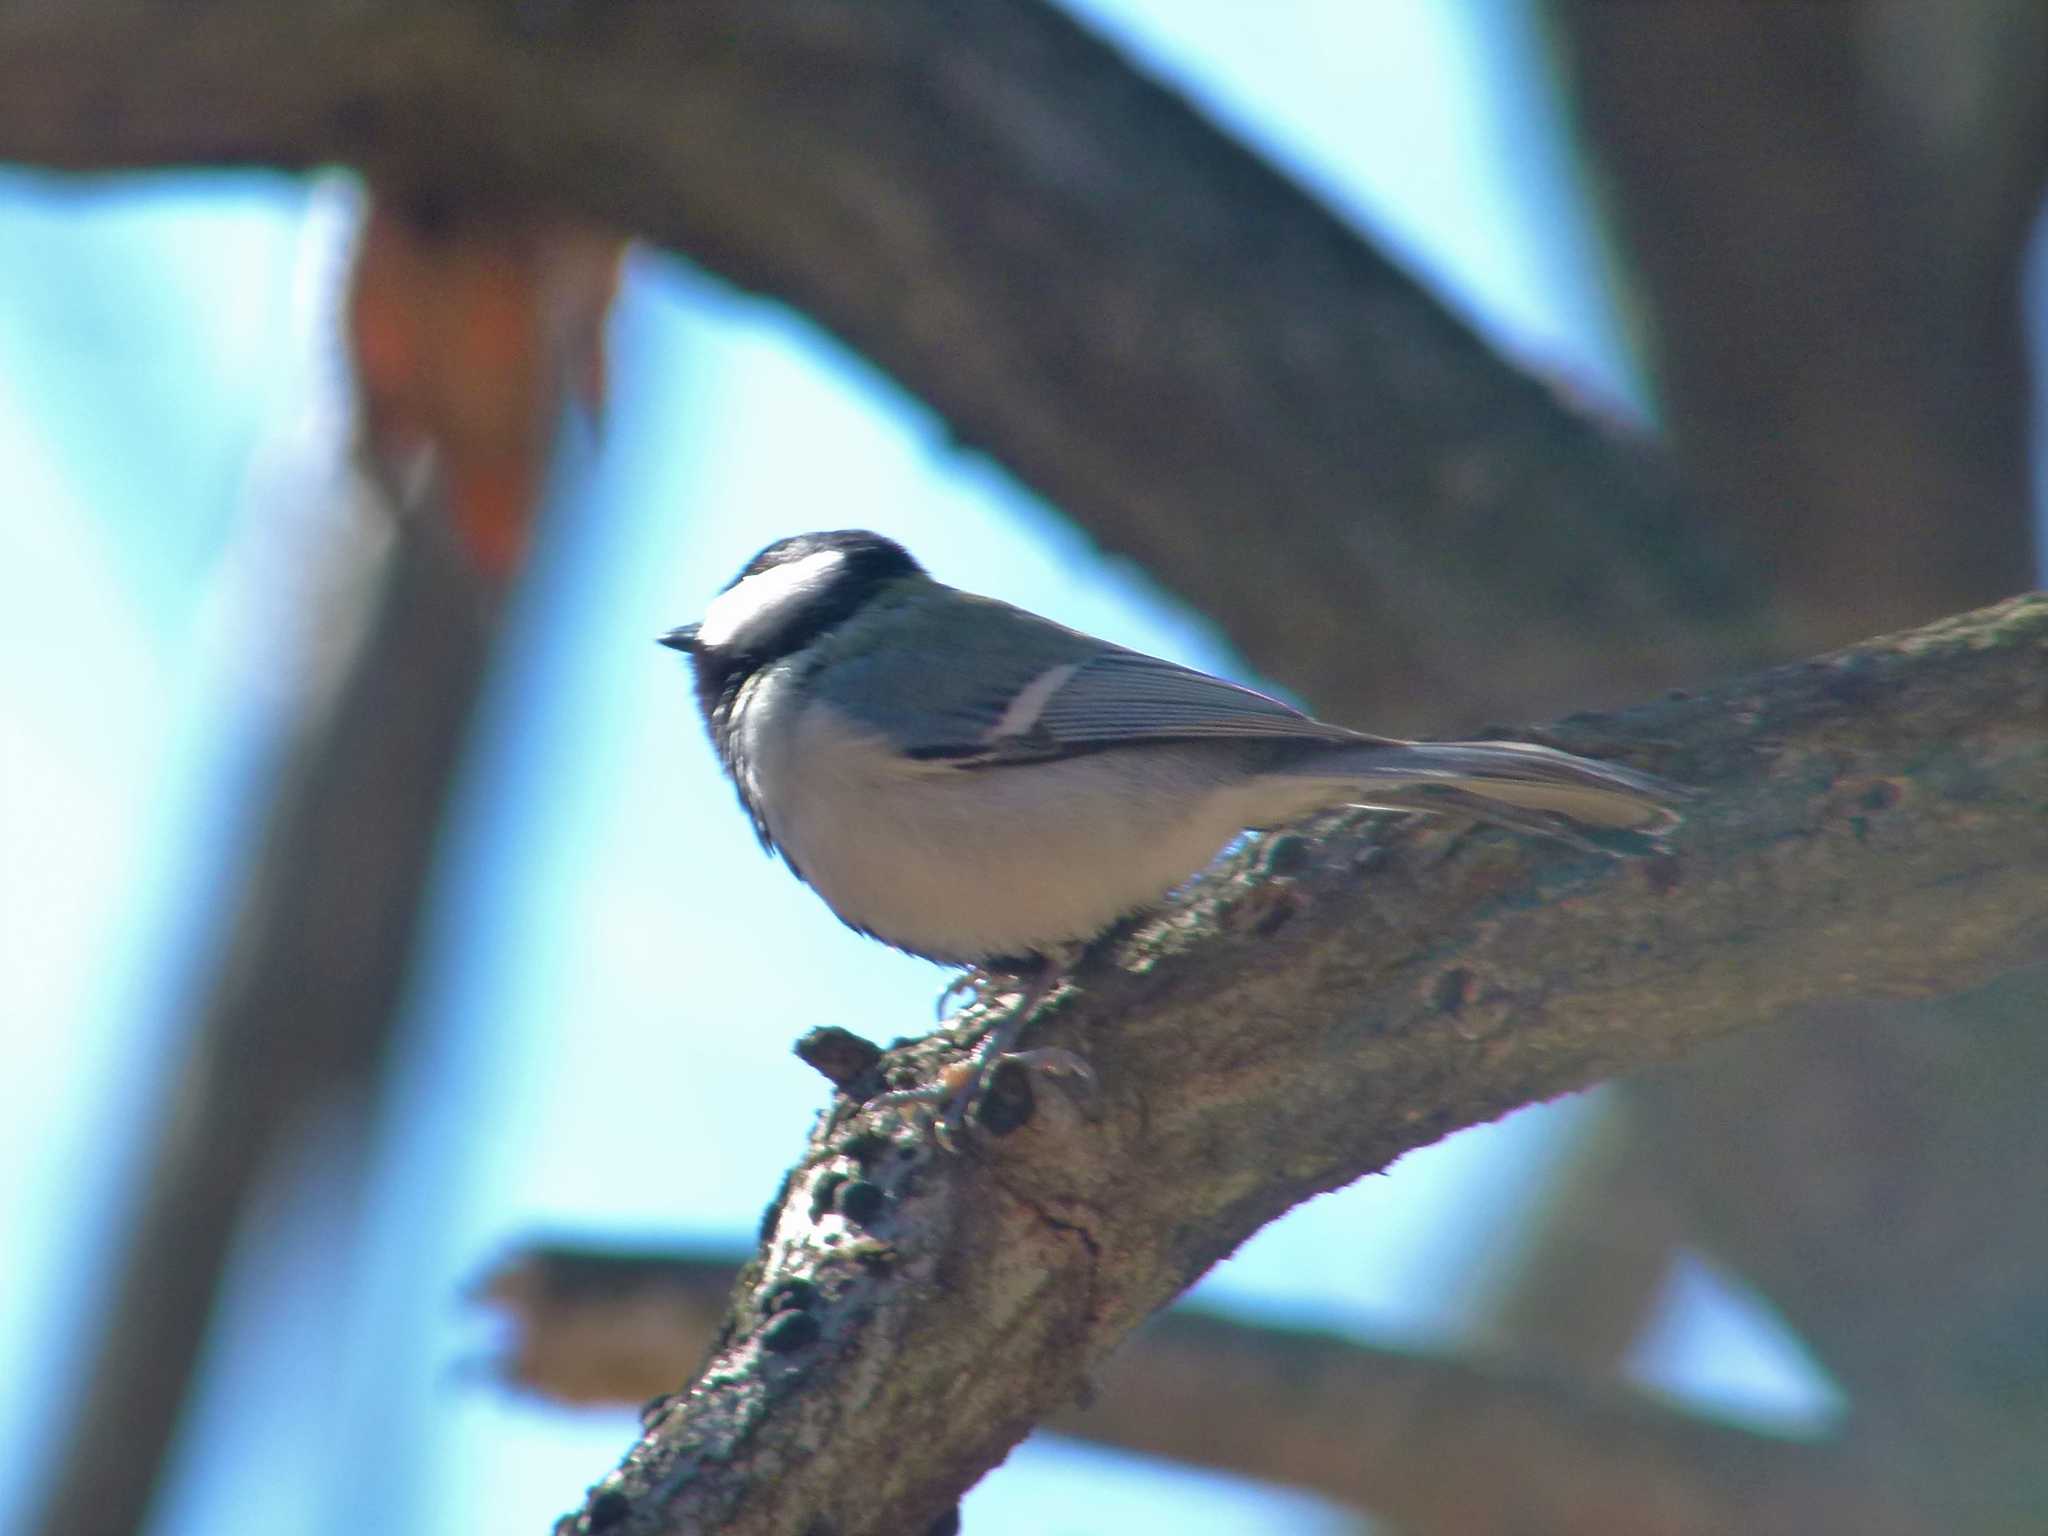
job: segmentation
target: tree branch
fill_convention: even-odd
[[[1824,6],[1632,6],[1553,0],[1549,10],[1577,83],[1573,100],[1610,209],[1648,302],[1640,306],[1675,449],[1721,525],[1765,556],[1782,611],[1819,630],[1891,628],[1976,604],[2026,583],[2035,566],[2021,277],[2048,167],[2048,93],[2037,65],[2048,36],[2048,9],[2022,0],[1960,0],[1939,10],[1864,0]],[[2039,1290],[2048,1262],[2048,1221],[2029,1184],[2048,1153],[2039,1107],[2039,1019],[2048,1007],[2048,970],[2008,988],[1907,1009],[1845,1011],[1626,1085],[1632,1164],[1667,1191],[1692,1240],[1761,1289],[1850,1399],[1861,1439],[1958,1529],[2035,1533],[2048,1502],[2048,1367],[2012,1339],[2048,1336]],[[1775,1199],[1753,1200],[1763,1169]]]
[[[17,1],[0,5],[0,152],[69,166],[350,158],[465,197],[546,197],[621,217],[750,283],[809,305],[1083,520],[1240,629],[1252,657],[1337,712],[1393,726],[1439,702],[1438,720],[1631,691],[1761,643],[1720,583],[1686,611],[1688,566],[1720,564],[1676,514],[1667,473],[1587,429],[1495,362],[1310,203],[1041,7],[1003,0],[937,10],[924,4],[709,0],[687,12],[610,0],[572,8],[278,6]],[[1189,445],[1234,443],[1246,466],[1222,476]],[[1439,626],[1454,638],[1447,663],[1425,669],[1412,654]],[[1404,495],[1417,485],[1452,509],[1440,530]],[[1646,615],[1669,626],[1638,650],[1628,630]],[[1297,625],[1278,633],[1272,591],[1288,591]],[[1172,408],[1137,421],[1128,402],[1163,398]]]
[[[687,6],[595,0],[573,6],[371,0],[344,7],[277,0],[17,0],[0,6],[0,157],[65,169],[346,161],[454,198],[552,202],[649,237],[811,314],[931,403],[959,439],[987,450],[1101,540],[1204,611],[1233,615],[1232,637],[1253,663],[1305,692],[1324,713],[1388,729],[1444,729],[1527,711],[1622,701],[1771,655],[1771,640],[1710,527],[1692,515],[1660,456],[1568,411],[1314,201],[1041,0],[696,0]]]
[[[1307,1489],[1422,1531],[1515,1531],[1530,1536],[1680,1536],[1932,1533],[1874,1481],[1849,1447],[1781,1440],[1725,1425],[1618,1386],[1593,1387],[1540,1371],[1374,1346],[1344,1336],[1245,1323],[1196,1307],[1179,1307],[1142,1327],[1093,1378],[1086,1404],[1052,1416],[1047,1431]],[[561,1402],[640,1404],[689,1374],[710,1349],[743,1258],[732,1250],[629,1252],[603,1247],[540,1243],[518,1250],[486,1280],[482,1298],[508,1315],[507,1381]]]
[[[2043,1025],[2048,969],[2037,967],[1941,1007],[1834,1007],[1799,1027],[1708,1052],[1631,1084],[1641,1158],[1677,1192],[1698,1224],[1697,1240],[1763,1288],[1848,1395],[1861,1441],[1881,1451],[1896,1480],[1918,1485],[1922,1501],[1947,1513],[1946,1528],[1986,1533],[2038,1531],[2048,1502],[2048,1379],[2038,1341],[2048,1338],[2048,1226],[2037,1213],[2048,1139],[2038,1088],[2048,1080],[2048,1032]],[[1781,1107],[1760,1084],[1803,1084],[1795,1104]],[[1763,1180],[1775,1193],[1768,1203],[1746,1197]]]
[[[1248,1327],[1192,1310],[1175,1310],[1147,1325],[1101,1370],[1089,1407],[1051,1420],[1052,1429],[1317,1490],[1408,1530],[1550,1536],[1863,1536],[1934,1532],[1944,1527],[1914,1515],[1852,1447],[1791,1443],[1716,1423],[1619,1388],[1601,1389],[1503,1365],[1378,1349],[1313,1331]]]
[[[2027,368],[2020,279],[2048,158],[2040,58],[2048,40],[2048,8],[2005,0],[1958,0],[1938,16],[1891,4],[1641,6],[1556,0],[1547,8],[1578,88],[1571,94],[1618,228],[1651,302],[1642,308],[1675,450],[1716,521],[1767,574],[1811,648],[2007,596],[2032,567]],[[1925,99],[1907,105],[1908,81]]]
[[[1499,1255],[1473,1331],[1477,1339],[1516,1358],[1589,1383],[1618,1382],[1635,1345],[1662,1296],[1671,1263],[1687,1236],[1666,1190],[1659,1185],[1635,1141],[1635,1126],[1609,1101],[1596,1112],[1595,1123],[1573,1133],[1571,1156],[1547,1183],[1520,1250]]]
[[[1174,910],[1101,941],[1038,1035],[1089,1055],[1102,1079],[1104,1119],[1089,1125],[1049,1090],[1022,1131],[952,1159],[894,1120],[828,1116],[770,1218],[747,1298],[698,1384],[652,1417],[648,1433],[566,1529],[631,1533],[921,1530],[1044,1415],[1069,1401],[1128,1331],[1270,1218],[1454,1130],[1838,996],[1918,996],[1961,989],[2048,951],[2048,596],[2027,599],[1613,719],[1576,718],[1547,739],[1630,758],[1707,792],[1667,858],[1617,863],[1440,824],[1379,835],[1377,817],[1256,841],[1205,879]],[[952,1053],[938,1036],[889,1056],[894,1074],[928,1074]]]

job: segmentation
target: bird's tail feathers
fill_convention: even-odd
[[[1681,820],[1675,806],[1692,797],[1691,790],[1631,769],[1533,744],[1509,742],[1386,742],[1319,757],[1296,771],[1318,779],[1344,779],[1356,787],[1356,804],[1382,809],[1460,814],[1513,829],[1562,838],[1581,846],[1594,848],[1575,829],[1623,830],[1660,838]]]

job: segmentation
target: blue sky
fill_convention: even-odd
[[[804,1134],[821,1088],[786,1046],[819,1022],[888,1037],[922,1027],[945,973],[853,936],[756,847],[704,745],[680,659],[654,645],[767,540],[806,527],[866,524],[902,538],[936,573],[1138,647],[1239,673],[1221,638],[1087,542],[878,375],[795,317],[652,252],[634,258],[616,322],[614,407],[601,439],[574,445],[570,514],[552,518],[513,610],[435,894],[433,948],[413,1000],[416,1044],[360,1192],[338,1185],[332,1127],[313,1126],[267,1194],[270,1234],[247,1243],[160,1533],[543,1530],[624,1448],[631,1416],[565,1412],[482,1389],[468,1369],[487,1337],[456,1296],[494,1252],[536,1228],[645,1240],[744,1237]],[[156,1074],[175,1044],[182,990],[203,971],[285,708],[308,676],[309,573],[348,515],[334,318],[353,200],[347,185],[259,176],[133,180],[79,195],[18,175],[0,179],[0,621],[0,935],[0,1247],[35,1258],[0,1295],[0,1510],[19,1508],[82,1317],[74,1308],[162,1106]],[[1617,403],[1636,399],[1551,97],[1528,68],[1528,10],[1519,0],[1084,1],[1080,10],[1387,243],[1523,363]],[[1579,1111],[1567,1103],[1454,1139],[1280,1222],[1204,1283],[1207,1298],[1253,1313],[1423,1342],[1452,1336],[1501,1263]],[[1034,1441],[970,1497],[974,1536],[1147,1527],[1208,1534],[1341,1528],[1313,1499]],[[1702,1269],[1683,1273],[1639,1365],[1645,1378],[1791,1424],[1827,1411],[1826,1392]]]

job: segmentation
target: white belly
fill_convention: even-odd
[[[1150,904],[1203,865],[1242,828],[1243,807],[1215,792],[1211,770],[1158,750],[1104,751],[1059,762],[980,770],[909,764],[826,707],[814,703],[793,708],[786,680],[772,674],[758,679],[742,711],[741,748],[753,797],[786,854],[841,919],[904,949],[957,964],[1024,954],[1095,935],[1119,917]]]

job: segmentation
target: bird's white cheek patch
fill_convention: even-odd
[[[1000,717],[982,736],[985,743],[1027,734],[1037,722],[1051,698],[1080,670],[1081,663],[1075,662],[1053,667],[1037,676],[1011,699]]]
[[[840,550],[821,550],[797,560],[774,566],[748,576],[712,601],[698,629],[698,646],[705,649],[742,648],[750,632],[778,626],[784,615],[800,607],[811,594],[830,583],[846,558]]]

